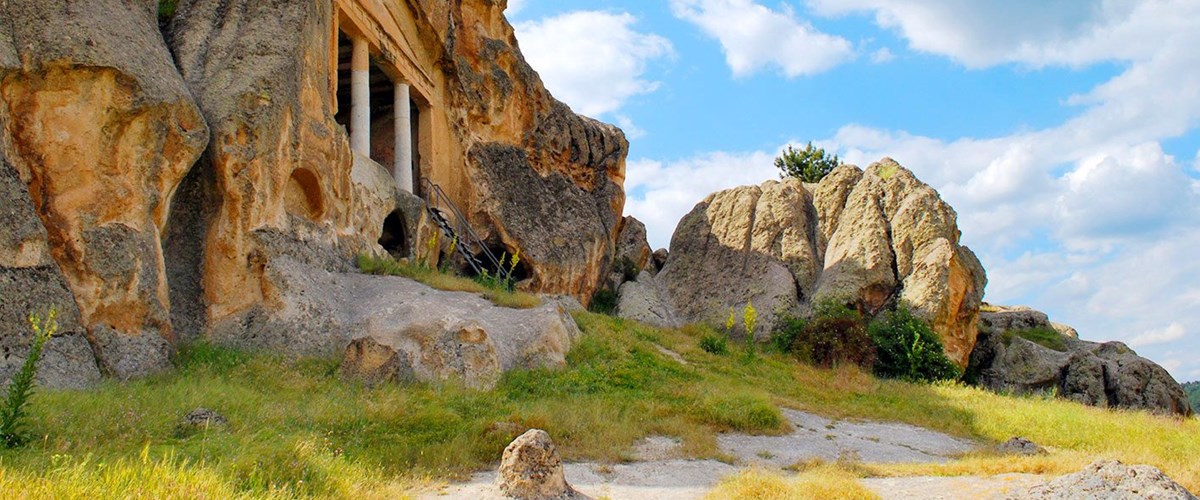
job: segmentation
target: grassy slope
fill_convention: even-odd
[[[830,416],[898,420],[992,443],[1018,434],[1060,450],[1051,456],[1019,460],[981,455],[944,466],[870,468],[876,474],[961,474],[1010,471],[1069,472],[1100,456],[1156,465],[1194,491],[1200,490],[1200,420],[1183,421],[1133,412],[1113,412],[1060,401],[1006,397],[956,385],[924,386],[876,379],[855,369],[817,370],[774,355],[750,357],[739,351],[720,357],[698,349],[701,328],[663,331],[592,314],[578,315],[585,336],[569,355],[570,369],[558,372],[536,371],[507,374],[495,391],[477,392],[456,386],[387,386],[369,389],[338,379],[335,360],[287,361],[200,346],[180,355],[178,373],[123,385],[109,382],[89,392],[42,392],[35,397],[31,430],[42,437],[23,450],[0,451],[0,490],[31,496],[113,496],[141,492],[144,497],[315,496],[391,497],[425,481],[457,478],[495,461],[508,441],[531,426],[548,430],[570,460],[623,461],[633,441],[652,433],[680,436],[691,456],[721,458],[714,434],[727,429],[769,434],[787,431],[777,406],[794,407]],[[215,409],[230,418],[230,428],[182,433],[175,425],[181,416],[199,405]],[[658,352],[656,344],[678,351],[690,362],[684,367]]]

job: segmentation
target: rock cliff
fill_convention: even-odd
[[[552,97],[522,57],[501,2],[482,0],[377,3],[354,0],[263,2],[251,0],[182,0],[162,32],[153,0],[12,0],[0,3],[0,175],[4,211],[0,215],[0,350],[0,378],[20,363],[27,336],[23,319],[31,310],[57,305],[65,335],[51,344],[46,364],[64,367],[45,371],[47,384],[78,387],[95,379],[98,370],[124,379],[167,368],[174,344],[201,338],[303,354],[340,353],[350,338],[328,334],[326,318],[296,326],[284,314],[297,297],[274,270],[282,258],[322,272],[346,273],[356,252],[384,252],[379,242],[402,240],[406,255],[436,260],[450,242],[429,246],[435,232],[420,203],[399,193],[389,170],[350,148],[346,130],[338,121],[339,30],[369,38],[373,63],[412,83],[421,107],[419,176],[442,185],[493,249],[520,253],[528,275],[524,288],[590,299],[611,265],[623,206],[624,160],[628,145],[619,129],[578,115]]]
[[[945,345],[948,356],[964,367],[975,342],[977,316],[986,282],[985,272],[971,250],[960,244],[955,211],[933,190],[891,159],[884,159],[864,171],[854,166],[840,166],[816,185],[792,179],[736,188],[711,195],[684,217],[673,235],[669,257],[657,278],[673,311],[658,311],[650,316],[721,324],[733,309],[739,322],[742,308],[751,302],[759,313],[755,337],[765,339],[780,314],[802,314],[815,302],[830,300],[846,303],[868,314],[903,305],[930,321]],[[641,295],[654,287],[631,287]],[[655,303],[641,298],[638,303]]]
[[[981,314],[979,342],[971,356],[967,374],[968,381],[996,391],[1024,394],[1051,393],[1059,397],[1094,406],[1141,409],[1186,416],[1192,413],[1187,396],[1182,386],[1162,367],[1142,357],[1123,343],[1117,342],[1096,343],[1082,340],[1062,332],[1075,330],[1050,322],[1045,313],[1027,308],[1009,308],[999,307]],[[1037,337],[1020,334],[1038,328],[1043,334]]]

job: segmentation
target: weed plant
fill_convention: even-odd
[[[30,314],[29,321],[33,334],[31,345],[21,369],[11,378],[3,407],[0,407],[0,446],[7,448],[16,448],[26,443],[27,439],[24,427],[30,399],[33,394],[38,362],[45,345],[58,329],[56,309],[52,307],[44,318],[36,314]]]
[[[958,379],[963,373],[945,354],[943,345],[928,323],[912,314],[908,309],[903,307],[894,311],[882,313],[871,322],[868,328],[869,335],[876,349],[876,361],[874,365],[874,373],[879,376],[890,378],[900,378],[916,382],[927,382]]]

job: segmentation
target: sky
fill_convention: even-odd
[[[985,300],[997,304],[1032,306],[1077,329],[1085,340],[1119,340],[1167,368],[1181,382],[1200,378],[1200,0],[656,0],[508,0],[507,12],[523,53],[553,94],[577,112],[621,126],[629,139],[626,213],[646,223],[652,247],[667,247],[678,220],[711,192],[779,177],[771,161],[785,145],[812,142],[863,168],[886,156],[894,158],[939,192],[956,209],[963,242],[977,253],[989,274]]]

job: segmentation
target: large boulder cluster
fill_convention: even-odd
[[[843,302],[870,315],[903,305],[929,321],[944,342],[949,358],[964,366],[975,343],[977,317],[986,281],[984,270],[970,249],[960,244],[955,212],[935,191],[893,160],[885,159],[863,170],[849,164],[837,168],[816,185],[792,179],[736,188],[712,194],[683,218],[672,237],[671,252],[660,274],[623,287],[619,310],[623,315],[640,319],[657,318],[660,324],[700,321],[723,325],[731,312],[739,326],[747,303],[758,312],[754,337],[764,339],[782,315],[804,315],[813,305],[825,301]]]
[[[967,375],[970,381],[995,391],[1025,394],[1044,393],[1094,406],[1141,409],[1186,416],[1192,413],[1187,397],[1182,388],[1164,368],[1143,357],[1121,342],[1100,343],[1081,340],[1070,335],[1074,329],[1050,322],[1044,313],[1027,308],[998,308],[981,314],[979,341],[971,357]],[[1039,329],[1044,337],[1027,339],[1020,332]]]

